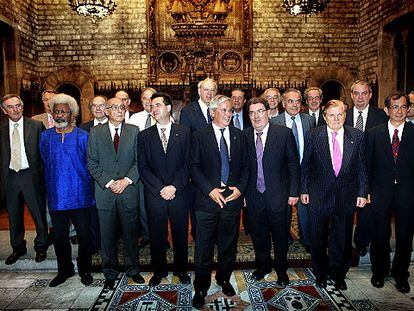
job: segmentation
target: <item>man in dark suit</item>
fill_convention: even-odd
[[[414,164],[413,160],[414,148],[414,124],[405,121],[409,108],[409,100],[406,94],[399,92],[392,92],[385,100],[385,111],[390,118],[389,122],[379,125],[367,131],[367,157],[371,202],[372,209],[371,214],[373,227],[370,254],[373,275],[371,281],[373,286],[380,288],[384,286],[384,279],[390,271],[390,252],[391,222],[392,214],[395,214],[395,234],[396,238],[395,253],[390,274],[395,278],[397,290],[403,293],[407,293],[411,290],[408,281],[413,239],[414,205],[412,198],[412,184],[414,173]]]
[[[284,126],[269,124],[269,105],[266,99],[257,97],[248,101],[247,106],[253,127],[246,130],[250,169],[250,176],[246,194],[247,209],[249,210],[249,222],[251,226],[251,235],[254,247],[257,267],[252,276],[255,280],[259,280],[272,271],[271,244],[273,240],[274,255],[274,265],[278,278],[277,283],[282,286],[286,286],[290,283],[286,272],[287,268],[288,237],[290,228],[289,217],[292,209],[287,207],[298,203],[299,197],[299,190],[300,176],[299,159],[294,137],[291,130]]]
[[[308,114],[314,117],[316,126],[320,126],[326,124],[326,123],[323,117],[323,109],[322,111],[321,103],[323,99],[323,93],[321,89],[317,87],[308,87],[304,92],[304,96],[307,106],[308,110],[307,111]]]
[[[246,149],[245,138],[241,131],[233,127],[229,126],[232,114],[232,100],[224,95],[216,95],[210,104],[210,111],[213,121],[212,125],[194,133],[190,161],[190,175],[196,186],[195,208],[197,221],[195,251],[195,270],[193,306],[200,309],[205,303],[204,299],[210,286],[214,250],[214,246],[217,242],[218,254],[218,267],[216,275],[217,284],[222,287],[223,293],[228,296],[232,296],[236,294],[229,280],[232,273],[236,257],[240,218],[240,211],[243,205],[243,194],[248,181],[248,162]]]
[[[314,128],[308,131],[305,140],[305,148],[301,168],[302,172],[301,179],[301,199],[303,204],[308,204],[310,213],[312,235],[311,236],[311,245],[312,263],[317,284],[322,287],[326,287],[327,274],[329,274],[337,289],[344,290],[348,288],[344,279],[349,268],[352,250],[352,236],[353,218],[355,207],[362,208],[366,205],[367,189],[367,182],[364,134],[360,131],[348,126],[344,126],[346,112],[344,102],[337,100],[331,100],[325,105],[324,116],[327,125]]]
[[[107,98],[103,96],[96,96],[90,101],[89,106],[90,112],[93,117],[93,119],[80,125],[80,128],[88,132],[89,133],[92,127],[96,126],[100,124],[104,124],[108,122],[105,112]],[[97,253],[100,248],[100,236],[99,221],[97,212],[96,205],[93,205],[90,210],[90,231],[91,235],[90,239],[91,245],[91,253],[93,254]],[[94,191],[94,182],[92,179],[92,191]]]
[[[153,93],[150,108],[151,114],[157,123],[139,134],[138,141],[138,159],[140,176],[144,184],[145,201],[149,226],[151,258],[154,274],[149,282],[150,287],[159,285],[163,277],[168,275],[166,252],[167,248],[168,220],[170,221],[174,255],[174,263],[173,272],[179,279],[181,283],[190,284],[190,278],[186,272],[188,260],[188,203],[184,194],[188,184],[189,172],[189,160],[191,139],[190,130],[183,126],[172,124],[170,115],[172,106],[172,100],[170,96],[164,93]]]
[[[351,85],[351,96],[354,106],[346,112],[347,114],[345,124],[351,126],[360,130],[365,131],[379,124],[387,122],[388,118],[384,111],[376,107],[368,104],[372,96],[372,91],[370,85],[365,81],[358,80]],[[354,242],[356,250],[360,256],[365,256],[367,252],[367,248],[370,242],[371,220],[370,211],[371,213],[371,208],[369,204],[363,209],[357,209],[357,222],[354,234]]]
[[[239,89],[234,89],[231,93],[231,99],[233,102],[233,115],[231,123],[231,125],[242,130],[246,129],[250,127],[251,127],[251,122],[248,114],[244,108],[246,106],[244,106],[246,102],[245,96],[245,92],[243,90]]]
[[[119,232],[122,232],[126,274],[131,277],[135,283],[145,283],[144,278],[140,274],[138,254],[138,240],[139,192],[137,184],[139,178],[137,152],[137,138],[139,130],[136,126],[124,123],[126,107],[120,99],[112,98],[106,103],[106,114],[109,120],[106,124],[93,127],[90,132],[88,147],[88,168],[95,181],[95,195],[101,231],[101,243],[102,269],[106,279],[105,286],[109,288],[114,288],[116,278],[119,272],[117,245]],[[119,223],[122,228],[117,228]]]
[[[14,264],[19,258],[27,253],[26,242],[24,238],[24,207],[20,200],[20,194],[27,204],[36,228],[36,236],[34,240],[34,248],[36,252],[35,262],[40,262],[46,259],[48,245],[43,167],[39,147],[39,141],[44,127],[41,122],[23,117],[23,102],[17,94],[9,94],[0,99],[1,110],[9,119],[0,125],[0,151],[1,167],[0,174],[1,200],[5,199],[8,213],[10,229],[10,241],[14,252],[6,258],[5,265]]]
[[[300,112],[302,96],[299,90],[292,88],[285,90],[282,96],[282,104],[285,110],[284,112],[271,119],[270,123],[285,126],[291,129],[295,138],[295,143],[299,156],[299,161],[302,161],[304,145],[304,139],[307,131],[315,126],[315,120],[312,116]],[[310,252],[310,233],[309,214],[308,207],[298,202],[296,207],[299,227],[300,239],[300,243],[305,247],[306,251]],[[292,216],[292,208],[289,204],[288,208],[289,214],[288,223],[290,227]],[[289,235],[289,245],[293,242],[291,235]]]
[[[212,78],[206,78],[198,83],[198,93],[200,97],[198,101],[194,101],[190,103],[182,109],[180,117],[180,124],[189,128],[191,132],[208,127],[211,123],[211,117],[209,113],[209,104],[217,92],[217,84]],[[188,199],[190,211],[191,225],[191,234],[193,238],[195,238],[196,230],[196,220],[194,208],[195,192],[195,188],[193,182],[191,182],[187,188],[187,193],[186,195]]]

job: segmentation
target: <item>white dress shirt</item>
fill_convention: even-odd
[[[342,155],[342,159],[343,158],[344,140],[344,129],[342,126],[337,132],[337,134],[336,139],[339,145],[340,151]],[[334,167],[333,158],[333,150],[332,135],[333,131],[328,127],[327,126],[328,138],[329,146],[331,157],[332,167]]]
[[[309,109],[309,115],[314,116],[316,121],[315,124],[316,125],[317,125],[319,120],[320,108],[318,108],[314,113],[313,111]]]
[[[212,123],[212,124],[214,131],[219,150],[220,150],[220,142],[222,134],[221,130],[216,124]],[[228,148],[228,152],[229,156],[230,157],[230,134],[229,127],[227,126],[224,131],[223,135],[226,142]]]
[[[397,134],[400,141],[401,141],[404,128],[405,122],[404,122],[399,126],[396,128],[392,125],[390,121],[388,121],[388,132],[389,130],[390,143],[392,143],[392,139],[394,134],[395,129],[399,130],[398,131],[398,134]]]
[[[152,117],[150,113],[149,113],[145,110],[144,110],[137,113],[133,114],[130,118],[127,123],[137,126],[141,132],[142,131],[145,130],[145,125],[149,114],[151,122],[151,126],[155,124],[156,122],[154,118]]]
[[[234,111],[233,114],[233,126],[236,127],[236,115],[238,115],[238,119],[240,124],[240,129],[242,130],[244,129],[243,114],[243,109],[239,112]]]
[[[261,137],[263,148],[264,150],[265,148],[269,127],[269,123],[263,128]],[[258,131],[254,130],[254,137],[255,145],[256,145],[258,135],[257,137],[257,135]]]
[[[119,130],[117,131],[119,136],[121,136],[122,126],[122,122],[116,127],[110,122],[108,122],[112,141],[114,140],[114,136],[116,131],[115,130],[116,128]]]
[[[19,132],[21,151],[21,165],[22,163],[21,170],[23,170],[29,168],[29,165],[25,149],[24,138],[24,126],[23,117],[22,117],[16,122],[15,122],[9,119],[9,134],[10,146],[10,150],[12,150],[13,146],[12,137],[14,129],[14,124],[17,123],[20,125],[17,128]],[[11,162],[10,160],[9,167],[10,169],[11,167]],[[4,147],[3,145],[2,148]]]
[[[367,119],[369,107],[369,105],[364,109],[362,110],[363,126],[363,131],[365,131]],[[356,127],[357,118],[358,118],[360,109],[359,111],[354,105],[353,110],[353,127]]]
[[[299,147],[300,162],[302,161],[304,149],[304,140],[303,129],[300,114],[297,114],[295,117],[295,121],[298,133]],[[285,122],[287,127],[291,129],[292,129],[293,121],[291,118],[293,116],[290,116],[286,111],[285,113]]]
[[[208,122],[208,104],[205,103],[200,99],[199,98],[198,102],[202,112],[207,122]]]
[[[162,133],[161,129],[164,128],[165,128],[165,131],[164,131],[167,141],[168,144],[170,135],[171,132],[172,122],[169,122],[168,124],[164,126],[157,123],[157,127],[159,136],[162,143],[162,137],[161,135]]]
[[[108,122],[108,119],[106,118],[104,119],[100,121],[99,121],[96,119],[94,119],[93,126],[95,126],[99,124],[104,124]]]

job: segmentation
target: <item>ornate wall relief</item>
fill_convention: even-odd
[[[150,84],[166,80],[173,83],[183,82],[187,83],[198,80],[207,76],[211,76],[222,81],[248,81],[250,77],[250,71],[252,40],[251,28],[252,14],[252,0],[150,0],[149,4],[148,17],[148,35],[149,49],[148,54],[150,59],[149,74]]]

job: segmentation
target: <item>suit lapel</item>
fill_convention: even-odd
[[[332,164],[332,159],[328,140],[329,138],[327,131],[327,127],[326,125],[321,128],[321,130],[319,134],[319,138],[316,143],[317,147],[316,150],[320,155],[321,159],[326,163],[330,163],[329,164],[328,166],[330,171],[334,176],[334,172]]]
[[[250,131],[249,129],[246,135],[247,137],[247,144],[249,149],[249,153],[252,155],[255,160],[257,160],[256,153],[255,143],[254,136],[254,130],[252,127]]]
[[[209,143],[217,155],[220,157],[220,154],[218,146],[215,135],[214,130],[212,126],[209,126],[208,131],[209,131],[209,135],[207,135],[207,143]]]
[[[33,141],[31,135],[32,137],[32,132],[33,132],[31,128],[30,129],[30,124],[27,123],[25,119],[23,119],[24,135],[24,145],[26,146],[32,142]]]
[[[204,115],[201,109],[198,101],[194,102],[194,112],[196,116],[198,115],[201,121],[201,119],[202,119],[206,125],[207,124],[208,124],[207,120],[206,120]]]
[[[414,137],[413,137],[411,129],[413,129],[406,123],[403,130],[401,141],[399,147],[398,157],[397,160],[397,164],[402,161],[403,161],[405,156],[408,154],[407,151],[407,142],[413,141]],[[392,155],[392,150],[391,145],[390,143],[389,145],[391,149],[391,153]]]
[[[4,126],[2,133],[2,141],[6,143],[5,147],[4,151],[5,150],[7,158],[7,162],[9,163],[10,161],[11,153],[11,149],[9,131],[9,120],[7,119],[4,124],[3,126]]]
[[[339,171],[340,174],[342,170],[348,166],[353,152],[354,146],[354,142],[352,136],[348,130],[344,126],[344,137],[343,156],[342,163],[340,173]]]
[[[179,135],[177,126],[174,124],[172,124],[171,127],[170,135],[168,141],[167,149],[167,153],[171,151],[175,144],[179,139]]]
[[[116,152],[109,128],[109,121],[108,121],[103,128],[104,133],[103,138],[105,142],[104,143],[104,144],[109,146],[109,150],[114,158],[118,159],[118,157],[117,152]],[[120,138],[120,145],[121,143],[121,136]],[[121,146],[118,146],[118,150],[119,148]],[[122,136],[122,132],[123,132],[122,130],[121,134]]]
[[[391,163],[394,163],[394,157],[393,157],[391,141],[389,136],[388,127],[388,123],[385,123],[381,130],[380,135],[381,141],[385,142],[383,144],[384,152],[388,161]],[[404,132],[405,132],[404,130],[403,134],[404,136]]]
[[[237,136],[234,131],[233,127],[230,127],[229,125],[230,149],[230,160],[236,158],[236,156],[234,153],[239,151],[240,149],[235,146],[238,145],[239,141],[238,137]]]

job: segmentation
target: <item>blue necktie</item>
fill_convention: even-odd
[[[210,110],[208,107],[207,112],[207,120],[208,124],[211,124],[212,123],[212,119],[210,114]]]
[[[295,117],[291,117],[292,121],[292,131],[295,138],[296,143],[297,147],[298,153],[300,153],[300,149],[299,138],[297,126],[295,121]]]
[[[221,181],[225,184],[227,184],[228,179],[229,175],[229,160],[228,147],[226,141],[224,137],[224,130],[226,129],[220,129],[221,133],[220,146],[221,168]]]

